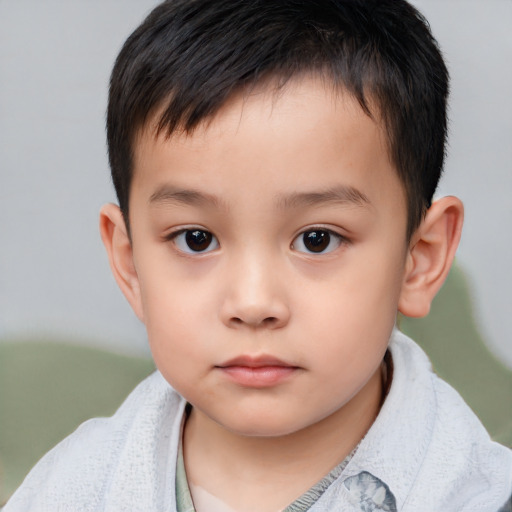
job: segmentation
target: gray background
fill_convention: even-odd
[[[109,176],[104,137],[104,115],[110,69],[123,41],[157,2],[149,0],[0,0],[0,340],[36,339],[91,343],[121,353],[148,354],[145,332],[128,307],[111,276],[98,233],[98,210],[103,203],[115,200]],[[452,75],[451,134],[446,172],[438,195],[455,194],[466,204],[466,224],[457,260],[469,276],[479,329],[495,354],[512,367],[512,273],[510,269],[512,253],[512,0],[419,0],[414,2],[429,20],[445,54]]]

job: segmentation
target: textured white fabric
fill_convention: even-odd
[[[379,415],[341,476],[327,490],[312,508],[310,512],[342,511],[351,512],[364,510],[359,499],[351,490],[354,477],[369,473],[384,482],[395,498],[398,512],[497,512],[512,494],[512,451],[492,441],[479,421],[455,391],[432,373],[427,357],[417,345],[396,330],[389,342],[395,369],[391,388]],[[83,512],[116,511],[172,512],[176,511],[175,476],[177,452],[185,402],[166,382],[157,371],[135,389],[112,418],[90,420],[46,455],[33,469],[5,507],[4,512]]]

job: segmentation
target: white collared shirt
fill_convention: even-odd
[[[394,370],[391,388],[378,416],[347,466],[311,508],[311,512],[343,511],[350,512],[393,510],[385,501],[382,488],[371,483],[380,482],[394,499],[397,512],[498,512],[512,495],[512,450],[491,441],[483,426],[455,390],[435,375],[425,354],[412,340],[395,329],[390,341]],[[116,511],[176,512],[175,486],[177,457],[185,400],[176,393],[159,373],[155,372],[135,388],[113,417],[89,420],[47,454],[33,469],[5,507],[4,512],[78,512]]]

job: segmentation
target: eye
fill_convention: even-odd
[[[323,229],[313,229],[303,232],[292,241],[292,249],[302,252],[312,254],[328,253],[338,248],[345,240],[342,236],[329,230]]]
[[[174,233],[169,237],[180,251],[191,254],[196,253],[203,253],[212,251],[218,248],[219,244],[217,238],[209,231],[201,229],[186,229]]]

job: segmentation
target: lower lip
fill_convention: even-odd
[[[221,367],[222,372],[228,376],[232,380],[241,386],[259,388],[270,387],[280,383],[289,378],[297,369],[296,367],[282,366],[268,366],[258,367],[236,366],[231,366],[227,367]]]

